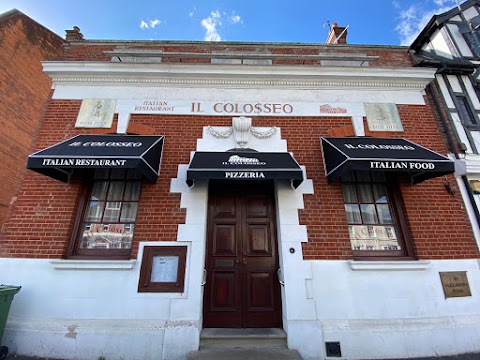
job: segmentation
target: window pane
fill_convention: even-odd
[[[345,208],[347,216],[347,220],[348,224],[360,224],[363,222],[362,221],[358,205],[356,204],[345,204]]]
[[[128,182],[126,183],[124,200],[127,201],[138,201],[140,197],[141,182],[137,181],[133,182]]]
[[[376,203],[387,203],[388,201],[387,190],[385,185],[381,184],[373,184],[373,188],[374,200]]]
[[[357,198],[355,190],[355,185],[351,184],[342,184],[342,189],[345,203],[358,203]]]
[[[79,246],[80,249],[130,249],[132,244],[134,224],[106,224],[86,223]]]
[[[88,221],[95,221],[100,222],[102,219],[103,212],[105,203],[103,202],[91,201],[89,205],[89,207],[86,219]]]
[[[106,196],[106,194],[108,187],[108,182],[104,181],[96,181],[93,187],[91,198],[93,200],[104,200]]]
[[[464,96],[457,96],[456,98],[458,101],[458,109],[461,120],[466,124],[476,124],[476,120],[473,114],[469,104],[466,97]]]
[[[362,204],[361,207],[361,211],[364,225],[365,224],[374,224],[378,223],[377,214],[376,215],[375,205],[371,204]]]
[[[378,246],[379,246],[378,250],[382,250],[386,251],[391,250],[401,250],[401,247],[398,241],[394,227],[384,226],[377,226],[376,229],[378,241]]]
[[[107,222],[118,222],[119,220],[121,206],[122,202],[107,202],[104,214],[104,221]]]
[[[478,34],[476,30],[473,34],[469,31],[467,32],[463,34],[465,38],[471,49],[476,56],[480,56],[480,44],[478,40]]]
[[[354,225],[349,227],[349,231],[353,250],[371,250],[376,251],[401,250],[395,231],[394,227],[374,226]]]
[[[389,224],[393,223],[393,219],[391,214],[390,209],[388,204],[379,204],[377,206],[379,221],[382,224]]]
[[[125,183],[120,181],[114,181],[110,183],[110,188],[109,188],[107,200],[122,200]]]
[[[120,222],[133,222],[136,220],[136,216],[138,207],[138,203],[124,203],[122,209],[122,214],[120,220]]]
[[[357,187],[359,202],[364,203],[373,203],[373,198],[370,184],[358,184]]]

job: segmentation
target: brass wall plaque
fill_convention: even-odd
[[[463,272],[439,272],[445,296],[445,298],[456,297],[462,297],[471,296],[471,293],[467,276],[465,271]]]

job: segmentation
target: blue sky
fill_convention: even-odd
[[[347,42],[351,44],[410,45],[414,38],[433,15],[449,10],[457,5],[456,0],[299,0],[223,0],[139,0],[135,1],[121,0],[0,0],[0,13],[16,8],[64,38],[66,29],[78,26],[86,39],[143,40],[183,40],[278,42],[324,43],[327,37],[329,25],[336,22],[340,26],[348,26]]]

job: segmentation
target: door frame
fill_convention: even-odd
[[[236,233],[240,228],[240,233],[243,234],[242,242],[235,244],[237,251],[236,269],[239,273],[234,275],[236,284],[241,287],[236,296],[240,307],[236,312],[240,319],[232,322],[232,326],[214,326],[208,325],[208,327],[240,327],[233,324],[241,323],[241,328],[255,326],[248,326],[248,313],[252,314],[251,323],[262,323],[266,326],[258,326],[265,328],[273,327],[278,328],[283,328],[283,290],[278,277],[281,257],[280,251],[278,213],[276,180],[252,181],[226,181],[222,180],[216,181],[209,180],[207,191],[207,210],[206,221],[204,270],[206,278],[203,283],[202,306],[203,327],[207,327],[206,320],[209,311],[210,289],[211,284],[207,282],[213,279],[211,272],[215,267],[209,263],[212,261],[210,248],[213,240],[213,224],[211,216],[212,186],[218,186],[223,188],[216,194],[233,189],[240,188],[241,204],[236,203],[240,200],[235,198],[235,206],[239,206],[242,213],[238,215],[240,224],[236,223]],[[271,272],[271,280],[267,282],[271,284],[273,311],[263,311],[264,316],[275,320],[262,320],[262,309],[257,312],[248,309],[248,293],[243,291],[252,279],[248,278],[248,255],[244,255],[248,245],[244,241],[247,228],[246,199],[245,195],[256,182],[266,191],[251,191],[251,195],[269,193],[269,205],[267,217],[270,222],[269,243],[272,247],[273,262]],[[260,258],[250,255],[252,262]],[[243,261],[239,262],[238,257],[243,258]],[[210,324],[215,322],[210,317]],[[250,218],[250,223],[255,219]]]

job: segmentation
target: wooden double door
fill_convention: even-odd
[[[204,327],[224,327],[235,328],[258,327],[281,327],[282,322],[280,288],[278,277],[278,252],[276,234],[275,207],[273,182],[263,181],[230,182],[211,181],[209,187],[208,219],[207,234],[206,281],[204,295]]]

